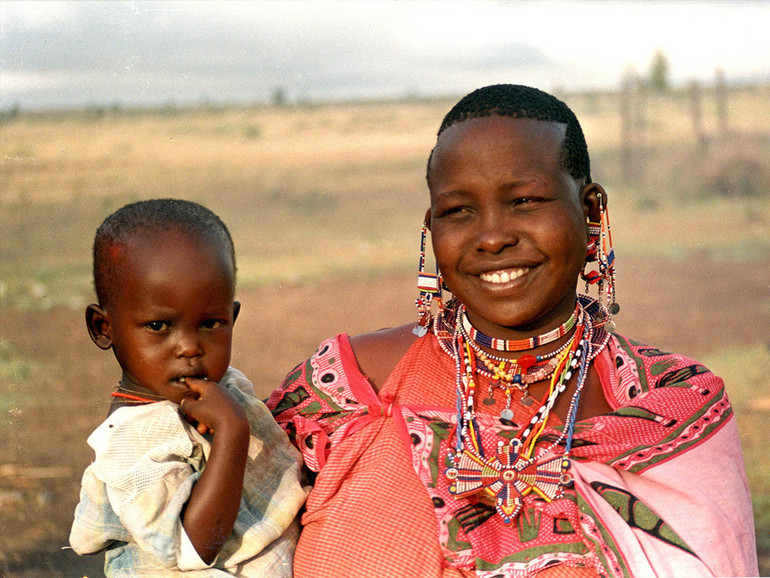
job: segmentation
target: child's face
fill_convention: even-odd
[[[432,157],[430,183],[431,207],[428,215],[434,252],[445,282],[454,295],[466,306],[471,322],[484,333],[501,336],[545,330],[564,321],[573,310],[578,276],[585,261],[587,236],[586,219],[590,209],[579,184],[561,167],[561,150],[565,126],[557,123],[492,115],[459,122],[445,130],[440,137]]]
[[[228,254],[205,238],[173,230],[158,236],[136,239],[127,248],[128,255],[120,279],[118,293],[105,313],[114,353],[122,368],[124,385],[137,384],[179,404],[189,389],[179,378],[196,377],[219,382],[230,363],[232,331],[236,311],[234,301],[234,266]]]

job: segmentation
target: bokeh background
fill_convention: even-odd
[[[442,117],[459,97],[479,86],[500,82],[526,83],[555,93],[573,108],[583,124],[592,158],[594,179],[607,187],[618,262],[619,330],[639,340],[695,357],[724,377],[737,415],[755,511],[761,574],[770,574],[770,456],[765,440],[770,401],[766,368],[770,365],[770,55],[770,4],[749,2],[146,2],[0,2],[0,576],[99,576],[103,557],[79,558],[65,548],[82,472],[93,455],[84,440],[104,417],[119,372],[113,359],[90,343],[83,322],[85,305],[91,302],[90,252],[93,233],[104,217],[127,202],[164,195],[206,203],[224,219],[235,237],[243,312],[236,327],[234,361],[266,396],[322,339],[335,333],[368,331],[414,319],[415,277],[420,225],[427,203],[424,167]]]

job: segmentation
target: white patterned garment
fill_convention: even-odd
[[[81,494],[70,536],[70,544],[78,554],[92,554],[105,550],[105,575],[110,576],[165,576],[184,571],[192,576],[291,576],[293,555],[299,532],[297,516],[307,494],[300,481],[301,457],[275,422],[269,410],[254,395],[252,385],[241,372],[231,368],[220,382],[245,408],[252,429],[241,504],[234,528],[213,565],[205,565],[189,541],[181,523],[181,513],[202,470],[211,447],[210,441],[186,422],[178,406],[170,401],[117,409],[87,438],[97,457],[83,475]]]

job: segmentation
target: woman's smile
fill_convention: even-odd
[[[510,269],[508,270],[501,270],[480,274],[479,277],[483,282],[495,285],[504,285],[516,280],[525,275],[530,270],[526,269]]]

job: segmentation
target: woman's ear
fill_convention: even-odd
[[[233,324],[234,324],[238,317],[241,307],[241,303],[238,301],[234,301],[233,306]]]
[[[424,222],[428,230],[432,229],[431,228],[431,210],[432,209],[428,208],[425,215]]]
[[[112,338],[109,317],[107,313],[101,306],[94,304],[90,304],[86,309],[85,313],[87,329],[90,337],[95,344],[102,350],[109,350],[112,346]]]
[[[596,223],[600,223],[602,208],[607,208],[607,195],[605,190],[599,183],[588,183],[581,188],[581,198],[585,215],[588,222]]]

